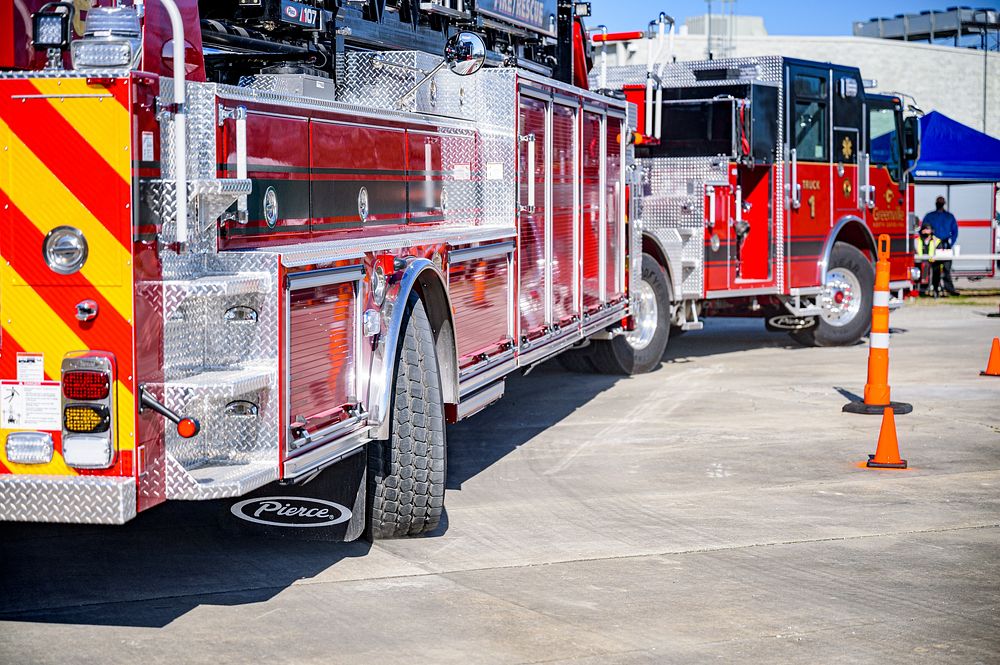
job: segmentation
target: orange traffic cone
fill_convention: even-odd
[[[992,344],[991,352],[988,361],[986,370],[980,373],[983,376],[1000,376],[1000,338],[994,338]]]
[[[875,455],[870,455],[866,467],[873,468],[890,468],[903,469],[907,468],[907,461],[900,458],[893,411],[892,407],[884,409],[883,418]]]
[[[878,256],[874,286],[871,331],[869,337],[869,351],[867,381],[864,388],[864,397],[862,401],[850,401],[843,407],[842,412],[870,415],[881,415],[886,407],[891,407],[901,415],[912,412],[912,405],[907,403],[891,401],[888,377],[890,330],[889,326],[890,302],[890,236],[881,234],[878,241]]]

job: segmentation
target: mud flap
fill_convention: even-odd
[[[223,529],[235,535],[316,541],[347,542],[358,539],[364,533],[366,522],[366,455],[363,448],[360,453],[355,454],[312,476],[306,476],[293,483],[272,483],[241,497],[220,502],[219,516]]]

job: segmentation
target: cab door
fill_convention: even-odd
[[[862,177],[866,179],[863,195],[865,219],[874,235],[890,234],[896,241],[891,248],[894,254],[907,252],[907,237],[905,190],[901,185],[903,179],[900,142],[901,132],[901,106],[897,98],[885,97],[871,97],[866,100],[866,143],[868,151],[867,168],[863,170]]]
[[[786,168],[786,193],[789,237],[788,254],[789,287],[817,287],[823,282],[817,270],[824,244],[832,225],[832,203],[829,196],[831,188],[832,117],[831,70],[809,65],[791,64],[786,67],[788,126],[786,152],[788,160]]]
[[[832,225],[847,216],[863,217],[863,205],[864,193],[861,188],[868,180],[865,170],[869,159],[864,141],[864,106],[862,101],[863,85],[856,70],[833,70],[833,131],[832,154],[833,172],[832,176],[833,186],[831,194],[833,214],[830,221]]]

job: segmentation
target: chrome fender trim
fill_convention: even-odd
[[[406,302],[420,280],[429,277],[439,282],[447,298],[446,279],[432,262],[425,258],[410,258],[401,278],[392,286],[382,307],[382,313],[385,329],[373,350],[368,393],[370,436],[375,439],[385,439],[390,435],[392,386],[396,370],[395,353],[403,332],[402,328]],[[438,358],[439,371],[453,371],[452,385],[458,386],[457,357],[445,362]],[[449,300],[447,316],[454,332],[452,309]],[[442,397],[445,392],[442,385]]]
[[[839,220],[829,233],[825,242],[819,266],[818,283],[822,285],[826,284],[826,276],[834,244],[837,240],[844,229],[851,225],[857,225],[861,230],[868,244],[868,249],[874,254],[877,249],[876,241],[874,236],[864,221],[860,218],[854,215],[848,215]]]

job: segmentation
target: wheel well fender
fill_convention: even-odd
[[[864,253],[874,262],[877,252],[876,240],[865,222],[857,216],[849,215],[840,219],[830,232],[825,243],[820,263],[820,282],[825,283],[826,277],[834,246],[836,242],[844,242],[857,248]]]
[[[664,250],[662,243],[654,236],[643,232],[642,239],[642,252],[651,256],[661,265],[666,273],[669,284],[671,288],[671,293],[679,293],[679,284],[675,283],[674,278],[674,270],[668,257],[668,253]]]
[[[444,279],[438,269],[427,258],[411,260],[383,305],[383,316],[386,328],[374,352],[369,385],[369,401],[370,419],[374,426],[372,436],[383,440],[390,435],[392,387],[396,371],[397,350],[404,332],[406,304],[411,294],[416,294],[423,304],[435,338],[436,353],[441,381],[442,399],[445,404],[457,404],[459,399],[457,350],[452,309]]]

